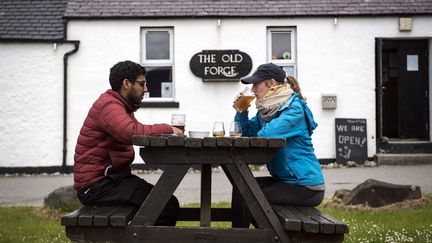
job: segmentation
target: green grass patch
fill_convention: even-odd
[[[345,237],[345,242],[432,242],[432,195],[427,195],[421,199],[408,201],[379,208],[373,208],[362,206],[345,206],[331,204],[318,207],[319,209],[339,219],[349,225],[349,233]]]
[[[199,227],[200,223],[197,221],[178,221],[176,225],[178,226],[189,227]],[[231,222],[211,222],[211,227],[215,227],[230,228],[231,226]],[[230,203],[226,202],[219,202],[215,203],[212,203],[211,206],[213,208],[229,208],[231,207]],[[200,204],[198,203],[192,203],[188,204],[182,205],[182,207],[186,207],[195,208],[199,207]]]
[[[0,207],[0,242],[4,243],[29,242],[70,242],[67,238],[64,229],[60,224],[60,215],[57,211],[49,209],[37,207]]]
[[[421,199],[394,205],[377,209],[361,206],[346,207],[336,203],[325,203],[318,208],[343,221],[349,225],[350,231],[345,237],[345,242],[432,242],[432,196],[428,195]],[[60,225],[60,219],[62,212],[46,208],[34,207],[0,207],[0,242],[4,243],[9,242],[69,242],[65,234],[64,227]],[[199,222],[177,222],[178,226],[196,227],[199,226]],[[231,222],[212,222],[212,227],[231,227]],[[229,208],[230,204],[226,202],[212,204],[212,207]],[[183,207],[198,207],[200,204],[188,204]]]

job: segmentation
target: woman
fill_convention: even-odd
[[[313,131],[317,125],[310,110],[307,106],[297,82],[293,77],[285,78],[285,72],[278,66],[272,63],[260,65],[253,75],[240,81],[245,84],[253,84],[252,90],[255,94],[257,113],[253,118],[248,119],[248,111],[236,112],[235,121],[240,122],[242,129],[242,136],[272,138],[286,138],[286,146],[278,150],[276,156],[266,164],[272,177],[256,177],[257,181],[270,204],[313,206],[319,205],[323,201],[325,187],[321,169],[318,161],[314,153],[311,137]],[[234,214],[233,227],[248,227],[251,217],[237,189],[233,189],[232,207]],[[238,103],[242,93],[234,99],[234,107]]]

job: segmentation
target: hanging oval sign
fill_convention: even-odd
[[[201,52],[196,54],[191,58],[190,63],[190,68],[193,74],[203,79],[203,81],[237,81],[241,78],[249,74],[252,68],[252,61],[249,55],[245,53],[238,50],[204,50]]]

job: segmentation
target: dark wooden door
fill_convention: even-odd
[[[399,117],[399,134],[400,138],[429,139],[429,120],[428,75],[428,40],[403,40],[399,42],[400,71],[399,88],[399,109],[398,113]]]
[[[407,139],[417,139],[424,140],[429,139],[429,99],[428,95],[429,87],[428,74],[429,70],[428,55],[428,40],[383,40],[381,53],[382,57],[381,71],[382,95],[382,136],[390,138]]]

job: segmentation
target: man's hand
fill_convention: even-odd
[[[173,131],[174,134],[179,135],[184,135],[184,131],[181,130],[181,129],[174,127],[172,127]]]

